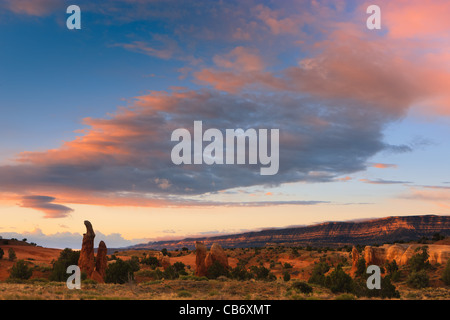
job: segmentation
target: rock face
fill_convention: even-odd
[[[352,250],[352,263],[351,274],[354,275],[357,269],[357,264],[360,257],[358,250],[357,251],[356,247],[353,247]]]
[[[90,222],[86,220],[84,223],[87,230],[85,234],[83,234],[82,247],[79,258],[78,262],[78,266],[80,267],[81,272],[85,272],[89,278],[95,268],[94,244],[95,233],[94,232],[92,226]]]
[[[98,282],[103,283],[106,272],[107,260],[107,248],[105,243],[101,240],[97,253],[97,261],[95,261],[94,250],[94,242],[95,234],[93,230],[92,225],[87,219],[84,223],[86,227],[87,231],[83,236],[82,246],[78,262],[81,272],[85,272],[88,278],[92,279]]]
[[[409,259],[416,253],[416,249],[425,245],[421,244],[396,244],[392,245],[386,244],[380,247],[376,247],[366,246],[364,250],[364,258],[366,262],[366,265],[382,265],[386,262],[396,260],[398,265],[406,265]],[[427,244],[429,257],[428,261],[433,264],[436,263],[445,264],[450,258],[450,245],[439,245]]]
[[[207,249],[205,245],[201,242],[196,242],[196,268],[195,275],[200,276],[207,276],[207,271],[209,267],[213,265],[216,261],[226,268],[228,269],[229,265],[228,263],[228,259],[226,254],[220,245],[215,243],[211,247],[210,252],[207,253]]]
[[[159,252],[157,258],[159,262],[165,271],[170,265],[170,257],[168,256],[164,256],[162,252]]]
[[[216,237],[167,241],[163,241],[137,245],[133,248],[157,249],[163,247],[171,249],[186,247],[194,249],[196,241],[202,241],[205,245],[210,246],[214,243],[218,243],[223,247],[253,247],[279,243],[318,245],[316,244],[329,245],[360,244],[369,245],[375,243],[381,243],[416,240],[423,236],[430,237],[435,233],[450,236],[450,216],[425,215],[427,216],[404,216],[390,217],[359,222],[328,222],[310,226],[268,230]]]
[[[104,241],[100,241],[99,246],[97,250],[96,265],[95,269],[99,274],[102,278],[104,278],[106,274],[107,260],[107,249],[106,245]]]
[[[206,276],[206,272],[207,270],[205,264],[205,259],[207,255],[207,249],[205,245],[201,242],[197,241],[195,244],[196,256],[196,266],[195,275],[200,277],[202,276]]]

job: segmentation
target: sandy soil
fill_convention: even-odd
[[[14,245],[1,245],[0,248],[2,248],[4,252],[3,260],[0,260],[0,280],[6,280],[9,276],[9,269],[13,266],[15,262],[8,260],[8,251],[11,247],[15,252],[18,260],[22,259],[30,262],[36,265],[51,266],[51,261],[57,259],[61,251],[60,249],[56,249],[39,247],[34,246]]]

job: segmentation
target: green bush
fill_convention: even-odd
[[[363,277],[366,273],[366,262],[364,258],[362,257],[357,261],[355,275],[361,277]]]
[[[295,281],[291,286],[291,289],[305,294],[309,294],[313,292],[313,288],[309,285],[307,283],[299,281]]]
[[[410,269],[413,273],[416,272],[423,270],[429,269],[431,265],[430,264],[427,260],[428,260],[429,256],[428,252],[428,248],[427,246],[423,246],[421,247],[420,247],[415,250],[416,254],[411,257],[408,261],[408,266],[409,264]]]
[[[424,288],[429,286],[429,277],[425,270],[420,270],[422,271],[413,272],[410,274],[407,280],[407,284],[412,287],[418,289]]]
[[[10,272],[10,278],[13,279],[18,279],[25,280],[29,279],[32,275],[32,268],[28,267],[27,263],[23,260],[18,260],[13,266]]]
[[[330,266],[325,262],[320,262],[315,265],[313,269],[312,274],[308,281],[310,283],[317,284],[323,286],[325,286],[325,282],[326,280],[325,273],[329,272]]]
[[[341,266],[339,264],[326,278],[325,282],[325,286],[330,289],[334,293],[339,293],[341,292],[346,293],[350,293],[354,291],[354,283],[352,278],[348,274],[343,271]]]
[[[238,264],[235,268],[231,268],[229,274],[232,279],[240,280],[243,281],[248,280],[252,278],[252,273],[248,272],[246,268],[243,266]]]
[[[8,260],[10,261],[14,261],[16,259],[16,255],[15,251],[11,248],[9,248],[8,253]]]
[[[253,273],[253,277],[257,280],[262,280],[271,281],[276,280],[276,277],[271,273],[269,269],[268,269],[263,266],[252,266],[249,270]]]
[[[445,284],[450,286],[450,258],[447,262],[446,267],[443,272],[442,276],[442,280]]]
[[[219,277],[220,276],[229,276],[229,274],[228,269],[219,262],[218,261],[214,261],[212,265],[207,269],[207,277],[210,279],[215,279]]]
[[[134,272],[139,271],[139,265],[132,259],[128,261],[124,261],[118,258],[115,263],[109,264],[106,270],[105,279],[105,283],[115,283],[122,284],[132,280],[134,280]]]
[[[74,251],[69,248],[67,248],[61,251],[59,256],[57,260],[52,262],[52,271],[49,277],[50,281],[65,282],[69,276],[67,273],[67,268],[71,265],[77,265],[80,255],[80,251]]]
[[[283,279],[286,283],[287,282],[291,279],[291,277],[288,271],[285,271],[283,274]]]

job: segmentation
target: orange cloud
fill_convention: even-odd
[[[373,164],[372,163],[372,167],[373,167],[381,169],[393,168],[397,168],[397,165],[393,164],[377,163]]]

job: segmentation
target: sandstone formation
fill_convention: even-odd
[[[196,256],[196,266],[195,275],[198,276],[206,276],[206,272],[207,270],[205,266],[205,259],[207,255],[207,249],[205,245],[201,242],[197,241],[195,244]]]
[[[95,233],[94,232],[92,226],[90,222],[86,220],[84,223],[86,227],[87,231],[83,235],[82,246],[79,259],[78,261],[78,265],[81,271],[86,273],[89,278],[95,268],[94,244]]]
[[[416,253],[416,249],[425,245],[421,244],[396,244],[392,245],[386,244],[379,247],[366,246],[364,250],[364,258],[366,262],[366,265],[382,265],[386,262],[396,260],[398,265],[406,265],[409,259]],[[436,263],[445,264],[450,258],[450,245],[441,245],[427,244],[429,257],[428,261],[433,264]]]
[[[106,245],[104,241],[100,241],[98,249],[97,248],[96,265],[95,270],[97,271],[102,278],[104,278],[106,274],[107,260],[107,249]]]
[[[196,241],[196,267],[195,276],[207,276],[207,271],[209,267],[213,265],[216,261],[226,268],[230,267],[228,263],[228,258],[226,254],[220,245],[215,243],[211,247],[210,252],[207,253],[207,249],[205,245],[201,242]]]
[[[357,269],[357,264],[360,257],[359,253],[355,246],[353,246],[352,251],[352,264],[351,273],[353,276]]]
[[[227,268],[229,267],[228,263],[228,259],[226,254],[222,248],[219,244],[214,243],[211,247],[210,251],[207,255],[205,259],[205,264],[206,270],[216,261],[220,263],[223,266]]]
[[[157,258],[160,264],[163,268],[165,271],[170,265],[170,257],[168,256],[163,255],[162,251],[161,253],[160,251],[157,256]]]
[[[95,259],[94,252],[94,242],[95,234],[93,230],[92,225],[87,219],[84,223],[86,227],[87,231],[83,236],[82,246],[78,262],[81,272],[85,272],[88,278],[94,280],[98,282],[103,283],[106,272],[107,262],[107,248],[105,243],[101,240],[97,253],[97,259]]]

